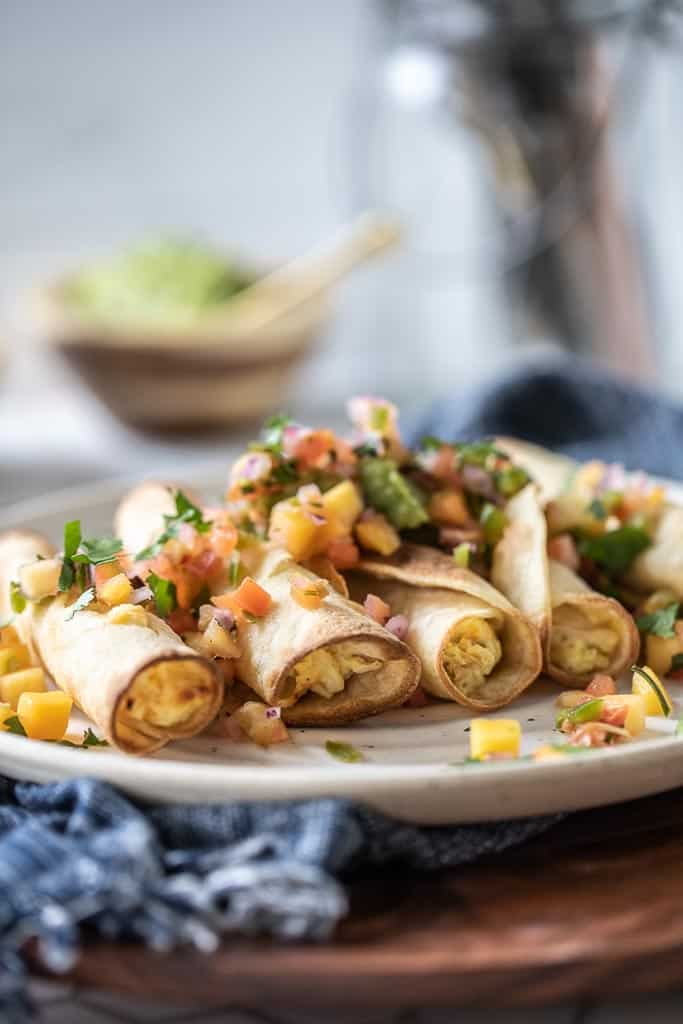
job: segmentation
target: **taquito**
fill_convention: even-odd
[[[617,675],[633,661],[638,653],[639,637],[633,619],[619,603],[595,591],[569,568],[548,558],[546,521],[535,485],[529,485],[507,503],[506,512],[508,523],[502,538],[494,549],[491,580],[537,628],[543,645],[545,672],[557,681],[578,687],[587,685],[597,672]]]
[[[594,591],[573,571],[559,562],[549,560],[549,575],[551,591],[552,623],[547,645],[545,671],[559,683],[580,687],[587,685],[596,673],[604,673],[616,677],[637,659],[639,648],[639,634],[633,618],[619,602]]]
[[[300,725],[337,725],[351,722],[402,704],[416,688],[420,670],[418,660],[408,647],[367,615],[363,608],[336,591],[332,583],[319,609],[307,610],[292,599],[292,584],[307,579],[320,584],[321,577],[295,562],[287,552],[264,545],[249,550],[249,575],[271,596],[272,606],[262,618],[245,621],[240,630],[241,655],[236,662],[236,677],[270,705],[281,707],[285,722]],[[134,522],[139,535],[153,538],[160,533],[163,502],[159,489],[165,490],[164,485],[150,483],[137,489],[125,498],[125,516],[118,512],[115,523],[125,545],[130,547],[125,521]]]
[[[77,595],[72,591],[29,604],[13,623],[24,640],[28,641],[56,685],[69,694],[110,743],[131,754],[147,754],[161,747],[170,740],[190,737],[205,728],[219,711],[223,695],[223,681],[211,662],[197,655],[159,618],[139,607],[126,605],[99,612],[86,607],[69,616],[68,610]],[[54,553],[46,540],[32,533],[13,531],[0,536],[0,590],[3,615],[8,611],[6,594],[20,567],[39,556],[48,557]]]
[[[405,544],[396,554],[386,558],[364,555],[358,570],[348,574],[352,596],[361,599],[370,591],[389,603],[393,614],[404,614],[409,622],[406,642],[422,662],[421,684],[430,694],[478,710],[487,711],[506,705],[528,687],[540,673],[542,665],[541,645],[536,629],[505,597],[486,581],[469,570],[456,567],[451,559],[440,551],[420,545]]]

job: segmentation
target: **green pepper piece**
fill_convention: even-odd
[[[593,721],[599,720],[604,709],[604,701],[598,698],[594,698],[575,707],[561,710],[557,716],[555,724],[556,728],[560,728],[564,722],[569,722],[573,725],[578,725]]]
[[[486,502],[483,507],[480,514],[480,522],[483,528],[486,542],[490,545],[495,545],[501,538],[507,525],[507,518],[502,510],[493,504]]]

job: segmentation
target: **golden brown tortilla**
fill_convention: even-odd
[[[361,599],[370,591],[389,603],[393,614],[405,614],[410,626],[405,640],[422,662],[422,686],[433,695],[479,710],[490,710],[506,705],[531,684],[541,671],[542,655],[539,637],[533,625],[492,586],[474,573],[457,567],[446,554],[425,546],[406,544],[389,559],[365,554],[357,571],[348,574],[352,595]]]

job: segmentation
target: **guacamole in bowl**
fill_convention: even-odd
[[[64,284],[63,299],[75,313],[103,323],[132,324],[151,327],[184,327],[194,325],[208,313],[214,312],[253,282],[256,277],[210,246],[191,241],[175,239],[160,239],[139,244],[105,261],[80,270]]]

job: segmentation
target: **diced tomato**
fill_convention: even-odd
[[[196,622],[193,616],[189,611],[181,609],[176,609],[168,615],[166,620],[169,626],[180,635],[196,631],[197,626]]]
[[[329,452],[335,449],[336,438],[330,430],[318,430],[303,434],[296,443],[294,451],[294,456],[297,462],[303,465],[313,467],[329,461]]]
[[[606,724],[612,725],[620,727],[624,727],[628,713],[628,706],[623,706],[605,707],[602,712],[600,717],[600,721]]]
[[[178,607],[182,609],[191,609],[201,591],[202,587],[202,580],[199,578],[188,573],[180,571],[177,571],[170,576],[176,587],[176,596]]]
[[[421,708],[429,705],[431,702],[425,690],[420,685],[417,688],[403,704],[404,707],[415,708]]]
[[[573,538],[569,533],[564,533],[548,539],[547,549],[549,557],[561,563],[569,568],[573,571],[578,571],[580,564],[580,558]]]
[[[190,574],[198,577],[203,580],[208,579],[215,575],[223,569],[223,560],[212,550],[206,549],[185,563],[184,567]]]
[[[364,607],[370,617],[381,625],[384,625],[391,615],[391,609],[389,605],[376,595],[368,593],[364,602]]]
[[[616,694],[617,690],[615,682],[613,678],[606,674],[596,674],[586,688],[586,692],[594,697],[601,697],[607,695]]]
[[[360,558],[360,553],[357,546],[350,537],[337,538],[330,543],[325,553],[332,563],[334,567],[340,570],[353,568],[358,562]]]
[[[269,593],[252,579],[248,575],[241,583],[234,595],[235,602],[242,610],[251,614],[258,618],[262,617],[267,613],[271,606],[272,600]]]

